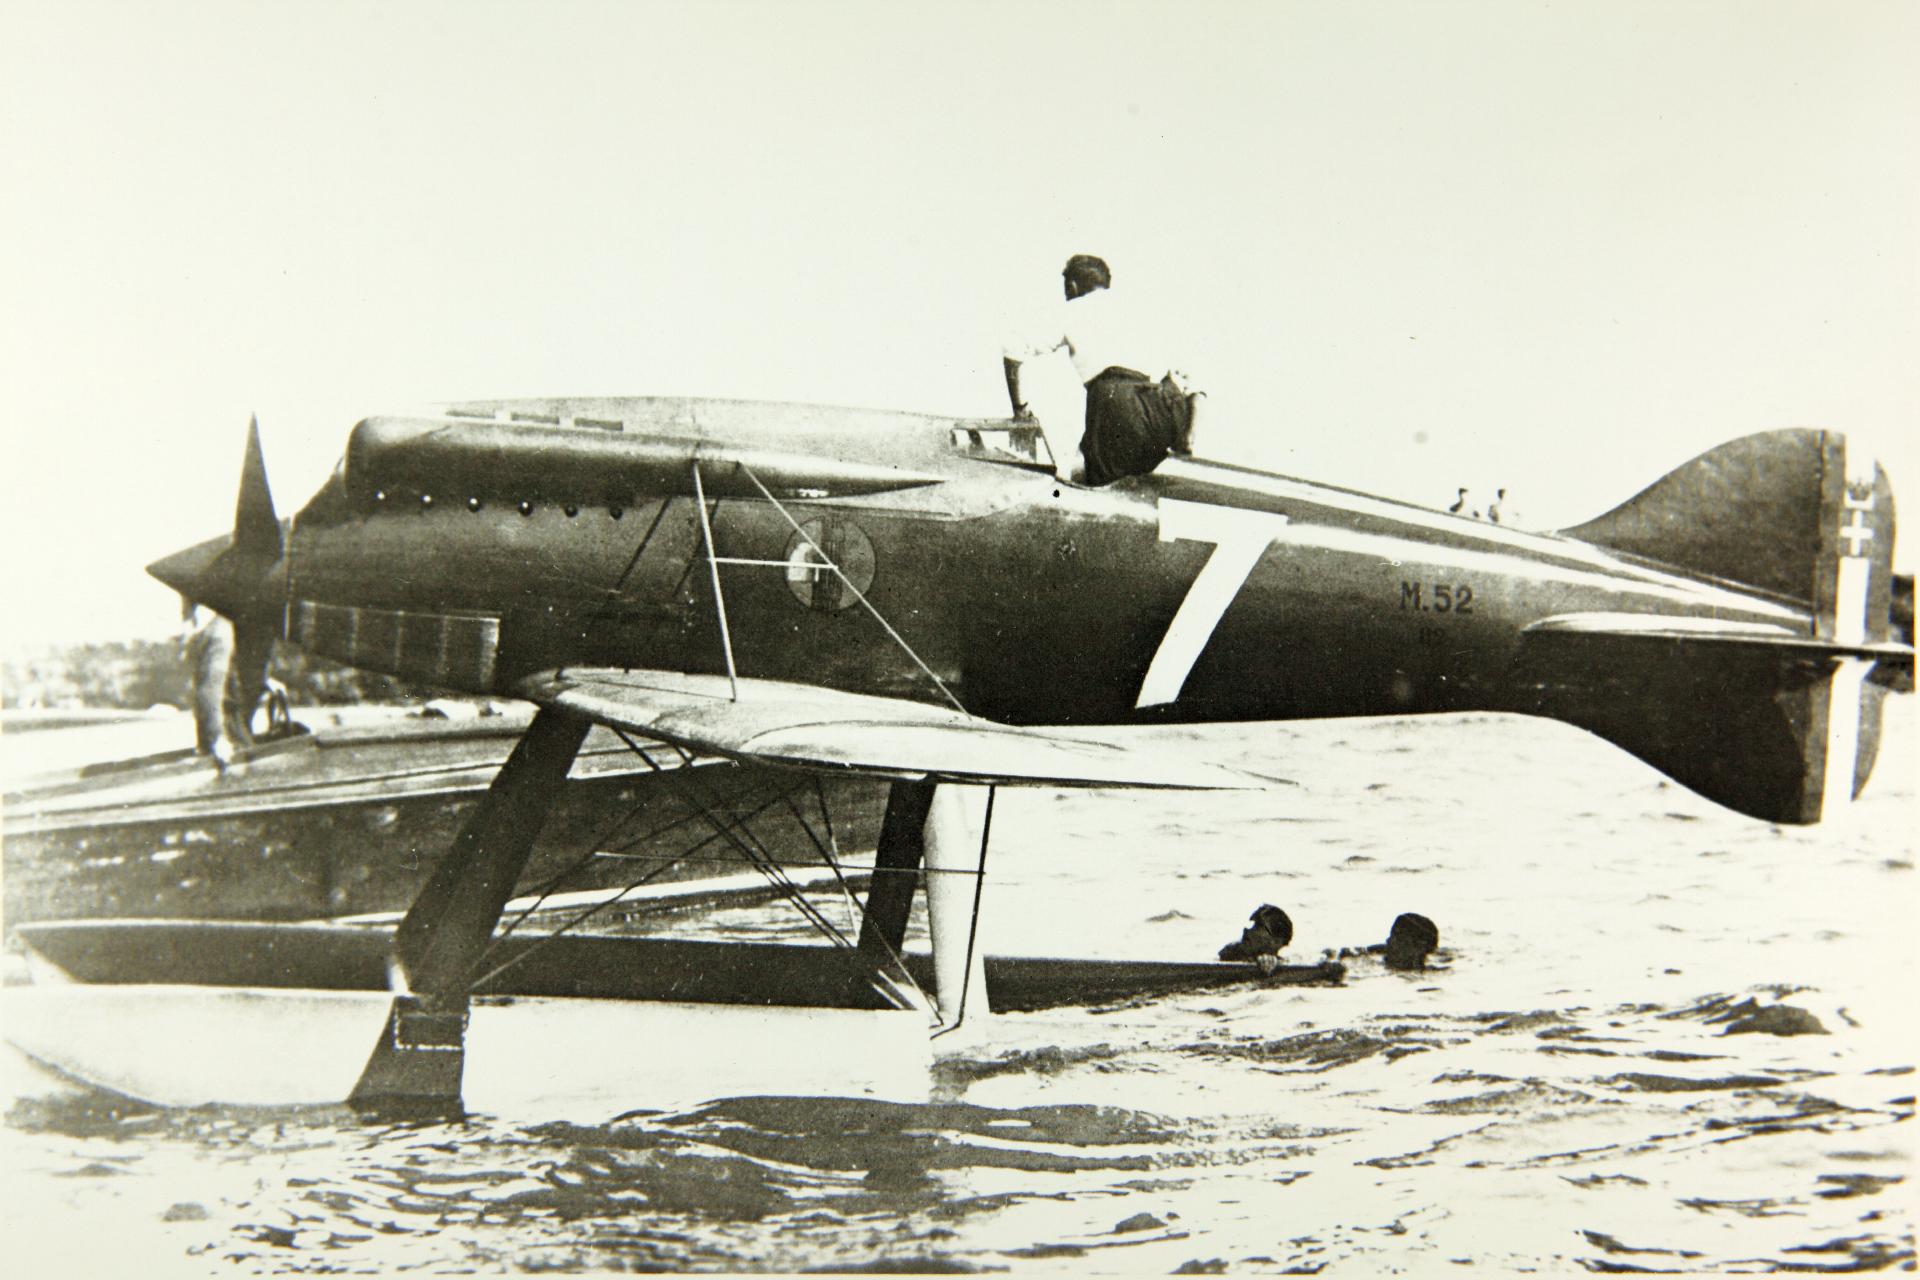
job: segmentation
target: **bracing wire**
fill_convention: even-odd
[[[683,793],[691,793],[688,802],[698,808],[724,839],[738,850],[792,902],[801,915],[838,946],[850,949],[855,945],[807,899],[804,893],[766,852],[764,846],[756,850],[747,840],[758,840],[749,829],[745,832],[747,839],[742,839],[739,830],[726,826],[681,775],[685,769],[665,770],[643,752],[639,752],[650,767]],[[615,727],[613,731],[637,751],[640,751],[623,729]]]
[[[596,857],[599,850],[610,842],[616,833],[645,807],[642,801],[632,806],[599,834],[588,839],[585,852],[548,879],[536,892],[535,901],[522,911],[501,930],[495,941],[501,940],[509,936],[523,923],[538,911],[547,898],[573,875],[586,866]]]
[[[728,677],[733,700],[738,701],[738,681],[729,626],[714,545],[711,523],[705,501],[700,465],[697,459],[691,463],[692,477],[714,599]]]
[[[685,774],[693,759],[675,744],[683,765],[668,772],[619,727],[609,726],[646,765],[679,792],[693,813],[659,830],[664,832],[691,820],[705,820],[713,829],[713,834],[573,919],[525,951],[489,971],[473,987],[490,981],[548,941],[569,931],[717,839],[727,843],[746,860],[819,931],[839,947],[858,950],[856,944],[815,906],[747,824],[774,804],[784,802],[832,872],[846,902],[853,907],[855,899],[833,850],[837,847],[825,798],[816,776],[816,793],[828,839],[824,844],[788,791],[781,792],[732,825],[718,817],[710,797],[704,797]],[[808,547],[961,714],[968,713],[955,694],[744,462],[735,464]],[[738,679],[711,520],[699,460],[690,463],[694,495],[732,698],[739,700]],[[637,805],[592,842],[586,854],[546,882],[531,905],[518,915],[494,941],[495,947],[533,915],[560,885],[602,852],[599,848],[640,810]],[[615,598],[643,556],[668,507],[663,502],[607,594]],[[885,950],[900,972],[913,982],[899,954],[888,944]],[[980,893],[975,892],[974,927],[969,938],[969,965],[977,926]],[[984,835],[980,870],[971,874],[984,876]],[[990,824],[993,790],[989,788],[988,819]],[[637,837],[633,844],[653,837]]]
[[[856,928],[857,903],[843,873],[835,851],[820,839],[811,826],[791,791],[782,796],[799,827],[805,832],[826,865],[832,872],[843,899],[849,910],[849,928]]]
[[[941,678],[937,675],[863,593],[802,527],[748,466],[743,462],[736,464],[766,499],[781,515],[803,541],[838,578],[903,651],[935,685],[951,705],[963,714],[968,714],[965,707]]]
[[[641,833],[610,851],[599,847],[643,806],[636,805],[603,836],[595,838],[588,846],[587,851],[547,880],[536,892],[535,901],[520,912],[501,932],[496,940],[502,940],[540,910],[542,904],[570,878],[596,859],[610,857],[656,859],[662,854],[635,855],[627,851],[700,819],[701,813],[691,812]],[[700,839],[679,853],[669,856],[658,872],[689,863],[722,863],[736,865],[743,863],[739,858],[697,858],[692,855],[721,839],[717,832]],[[785,798],[775,787],[747,797],[753,806],[741,821],[752,821]],[[623,894],[648,882],[644,879],[630,884]]]
[[[826,834],[827,856],[832,860],[837,860],[840,854],[837,836],[834,830],[831,812],[826,799],[823,779],[816,773],[813,777],[813,790],[822,825]],[[849,928],[856,927],[860,911],[859,903],[843,880],[841,887],[849,915]]]
[[[754,864],[806,919],[838,946],[858,952],[858,945],[835,927],[807,897],[804,889],[793,882],[782,867],[761,847],[762,860]],[[913,977],[900,953],[882,939],[882,944],[893,967],[893,974],[881,965],[874,965],[873,981],[891,991],[896,989],[894,974],[903,977],[924,1004],[930,1003],[930,998]],[[691,756],[676,744],[669,744],[690,764]],[[736,845],[751,861],[755,855],[736,840]],[[820,797],[823,813],[827,811],[823,792]],[[617,728],[613,731],[625,740],[627,735]],[[758,841],[749,828],[745,834]],[[843,891],[851,892],[842,879]],[[834,873],[839,878],[837,866]]]
[[[662,500],[624,567],[610,586],[605,589],[602,600],[609,604],[617,599],[646,551],[673,500],[669,497]]]
[[[962,985],[960,1013],[952,1025],[935,1032],[933,1038],[938,1038],[959,1029],[965,1019],[965,1012],[968,1007],[982,901],[984,897],[984,881],[994,807],[998,788],[989,784],[976,873],[979,878],[974,891]]]
[[[475,991],[517,966],[537,952],[551,945],[553,941],[575,929],[597,914],[620,901],[628,894],[644,886],[665,873],[678,862],[670,860],[651,870],[613,896],[604,900],[563,923],[560,927],[539,937],[517,955],[511,956],[467,984],[468,992]],[[489,947],[485,955],[493,955],[506,935],[502,934]]]
[[[596,903],[568,920],[550,933],[543,935],[518,955],[510,957],[468,984],[469,991],[475,990],[516,966],[559,937],[571,932],[595,916],[622,901],[629,894],[657,879],[673,868],[691,859],[688,855],[726,835],[725,827],[716,823],[718,829],[679,856],[671,857],[645,872],[615,894]],[[497,952],[498,947],[512,931],[532,913],[532,907],[519,916],[509,928],[494,939],[475,967]],[[783,798],[783,793],[763,800],[740,820],[743,824],[764,813]],[[583,859],[570,870],[576,870],[585,863]],[[708,816],[697,812],[693,817]]]

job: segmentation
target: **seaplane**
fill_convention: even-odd
[[[153,576],[231,619],[250,652],[280,640],[342,663],[462,694],[523,699],[535,708],[522,735],[394,927],[176,920],[49,921],[16,927],[37,982],[6,991],[6,1037],[26,1054],[80,1080],[159,1104],[349,1104],[375,1111],[505,1110],[554,1093],[655,1105],[764,1087],[767,1072],[812,1074],[828,1092],[866,1091],[927,1064],[931,1041],[988,1014],[1192,981],[1246,980],[1249,968],[986,956],[978,943],[995,794],[1002,788],[1281,789],[1286,783],[1140,743],[1136,727],[1481,711],[1552,717],[1599,735],[1708,799],[1763,823],[1813,823],[1843,812],[1869,780],[1886,693],[1912,684],[1911,580],[1893,576],[1894,499],[1885,471],[1837,431],[1773,430],[1715,447],[1594,520],[1559,532],[1528,532],[1296,478],[1184,456],[1097,489],[1062,480],[1044,428],[1030,421],[681,398],[563,398],[450,403],[357,423],[334,474],[290,521],[276,514],[255,429],[250,432],[232,533],[158,559]],[[887,789],[857,930],[790,895],[824,943],[701,942],[587,932],[591,914],[537,935],[504,921],[550,808],[589,732],[615,735],[651,770],[715,759],[789,782],[774,801],[838,865],[821,783],[860,778]],[[708,835],[752,858],[756,838],[737,817],[707,813]],[[922,896],[931,953],[908,952],[908,924]]]

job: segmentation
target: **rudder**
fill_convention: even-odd
[[[1845,435],[1822,433],[1820,544],[1813,574],[1814,632],[1819,639],[1847,647],[1885,644],[1889,639],[1893,587],[1892,558],[1895,528],[1894,496],[1884,471],[1867,449],[1849,446]],[[1873,680],[1876,661],[1858,656],[1838,657],[1823,690],[1813,687],[1812,739],[1805,744],[1809,763],[1807,806],[1815,822],[1831,816],[1851,803],[1865,786],[1877,754],[1886,685]]]

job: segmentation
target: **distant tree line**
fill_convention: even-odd
[[[161,704],[184,708],[191,705],[191,673],[178,639],[95,642],[45,650],[33,655],[7,657],[0,665],[0,703],[10,708],[59,708],[90,707],[141,710]],[[287,688],[292,705],[304,706],[399,702],[424,695],[417,687],[387,676],[355,670],[287,646],[277,646],[268,673]]]

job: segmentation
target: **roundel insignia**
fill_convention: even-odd
[[[788,544],[785,556],[787,585],[797,600],[808,608],[824,612],[837,612],[853,605],[869,590],[875,573],[875,550],[864,531],[843,517],[827,516],[805,520]]]

